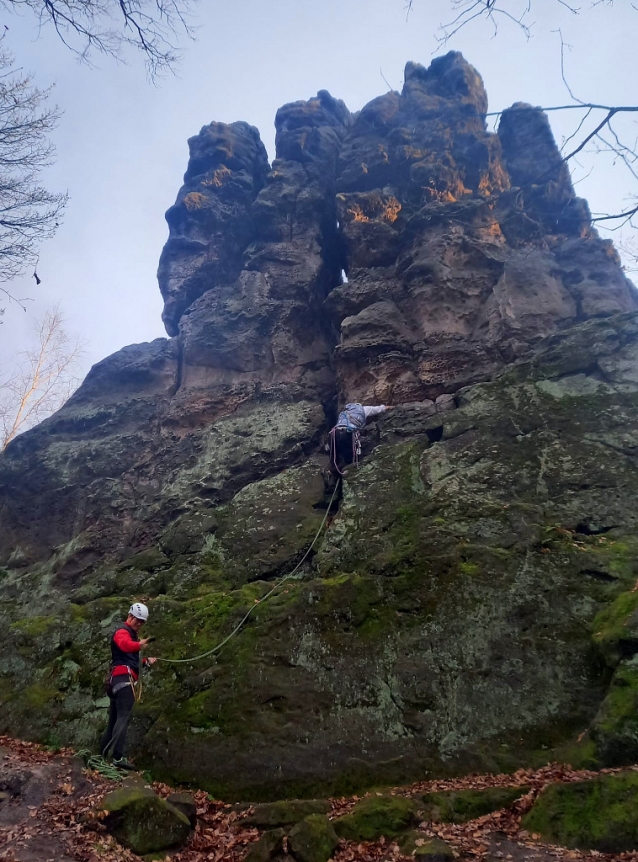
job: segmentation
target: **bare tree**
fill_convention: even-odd
[[[75,373],[83,351],[82,343],[67,333],[63,316],[58,307],[45,314],[36,327],[37,335],[36,344],[33,349],[23,351],[18,354],[14,368],[0,384],[0,452],[18,435],[27,430],[57,410],[67,400],[79,383]]]
[[[494,36],[498,34],[500,21],[507,21],[512,22],[520,28],[526,37],[530,37],[534,24],[532,17],[535,5],[532,0],[450,0],[453,18],[439,26],[439,41],[445,44],[462,29],[472,22],[478,19],[486,19],[492,26]],[[579,15],[583,9],[565,0],[554,0],[574,15]],[[412,11],[422,0],[407,0],[406,7],[408,17]],[[595,0],[589,5],[589,9],[602,2],[609,6],[613,5],[614,0]]]
[[[50,91],[41,91],[33,85],[30,77],[15,69],[12,56],[0,51],[0,293],[24,306],[24,300],[14,296],[2,285],[35,264],[39,244],[55,232],[67,200],[65,194],[52,194],[38,184],[39,173],[52,162],[54,151],[48,137],[60,117],[57,108],[46,105]]]
[[[5,23],[5,30],[0,38],[0,297],[17,302],[24,310],[27,299],[14,295],[3,285],[36,263],[39,245],[54,234],[67,201],[67,195],[50,192],[37,183],[40,172],[51,164],[55,153],[48,137],[60,117],[58,109],[47,104],[50,90],[40,90],[34,86],[31,77],[15,67],[13,57],[1,47],[8,28]],[[33,12],[41,26],[52,26],[65,45],[87,61],[95,51],[118,57],[123,47],[133,47],[143,52],[151,78],[173,66],[177,59],[176,40],[180,32],[193,36],[187,20],[188,9],[195,0],[0,0],[0,10],[17,13],[23,10]],[[35,280],[40,282],[34,266]],[[5,310],[0,305],[0,318]]]
[[[52,26],[65,45],[87,61],[95,51],[113,56],[120,56],[122,47],[130,46],[143,52],[151,78],[171,68],[178,59],[177,40],[180,33],[192,36],[192,29],[187,20],[193,0],[0,0],[0,10],[17,11],[26,8],[35,14],[40,24]]]

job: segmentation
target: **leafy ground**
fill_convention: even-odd
[[[0,736],[0,861],[5,862],[135,862],[139,857],[117,844],[90,813],[114,783],[86,770],[71,750],[51,752],[38,745]],[[490,862],[503,859],[513,862],[552,862],[556,859],[578,861],[583,860],[638,862],[638,852],[613,855],[596,852],[573,851],[548,845],[521,829],[521,817],[531,806],[537,794],[550,783],[579,781],[599,774],[555,764],[536,770],[520,770],[512,775],[474,775],[452,780],[433,780],[391,790],[393,794],[419,797],[425,793],[447,790],[478,789],[499,786],[524,786],[531,789],[509,808],[460,825],[420,823],[423,841],[436,835],[452,846],[459,860]],[[194,794],[198,805],[198,825],[184,849],[169,855],[172,862],[241,862],[250,844],[259,837],[259,830],[243,826],[244,812],[233,806],[211,800],[204,791]],[[382,839],[368,844],[342,841],[334,857],[335,862],[398,862],[405,859],[396,844]],[[352,808],[358,797],[332,799],[332,816],[344,815]],[[165,796],[172,791],[168,786],[154,783],[155,791]]]

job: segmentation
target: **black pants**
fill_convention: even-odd
[[[108,725],[100,741],[100,752],[101,756],[112,755],[114,759],[121,759],[124,755],[127,731],[135,700],[132,685],[128,684],[113,694],[109,694],[110,704]]]
[[[333,442],[331,446],[331,467],[333,472],[336,476],[340,475],[342,469],[353,462],[354,458],[353,445],[354,442],[352,433],[345,429],[335,428]]]

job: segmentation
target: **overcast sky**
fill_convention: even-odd
[[[559,28],[572,49],[566,56],[567,76],[580,99],[614,104],[637,104],[635,52],[638,13],[624,0],[613,6],[582,4],[583,14],[577,17],[557,0],[534,0],[532,36],[528,41],[517,27],[504,21],[496,39],[489,23],[480,21],[464,29],[444,48],[437,43],[438,25],[452,18],[449,0],[418,0],[406,21],[405,0],[202,0],[196,10],[197,40],[183,43],[184,56],[175,76],[163,79],[157,87],[149,84],[141,57],[132,57],[126,66],[98,56],[94,69],[80,64],[50,31],[39,32],[30,15],[3,17],[9,28],[6,45],[41,88],[55,82],[55,100],[64,113],[54,137],[58,158],[44,179],[50,191],[69,191],[69,206],[59,233],[42,248],[39,266],[40,287],[29,276],[10,285],[15,294],[32,298],[27,315],[14,305],[7,308],[0,332],[0,364],[6,368],[13,354],[27,344],[34,319],[59,302],[71,329],[88,342],[83,369],[125,345],[165,335],[160,317],[162,305],[156,279],[157,260],[168,234],[163,213],[173,203],[188,161],[187,138],[211,121],[245,120],[259,128],[271,159],[274,155],[274,114],[283,103],[308,98],[324,87],[355,111],[388,88],[379,70],[394,89],[401,89],[406,60],[428,64],[435,55],[451,49],[460,50],[484,77],[492,111],[502,109],[519,100],[542,106],[565,104],[569,97],[561,80]],[[596,211],[615,211],[626,204],[629,188],[625,176],[601,159],[588,177],[591,161],[584,160],[577,189]],[[550,114],[558,141],[572,128],[574,115]],[[635,139],[634,119],[627,124]]]

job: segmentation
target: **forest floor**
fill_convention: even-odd
[[[135,862],[140,858],[114,841],[91,814],[106,792],[118,785],[96,773],[85,769],[81,760],[69,750],[51,752],[38,745],[0,736],[0,861],[5,862]],[[593,851],[577,851],[544,844],[538,835],[529,834],[521,828],[521,817],[531,806],[537,794],[550,783],[579,781],[598,774],[559,765],[551,765],[538,770],[522,770],[510,775],[474,775],[452,780],[435,780],[383,791],[408,796],[443,790],[477,789],[499,786],[519,786],[529,788],[511,807],[460,825],[420,823],[424,841],[436,835],[452,847],[460,862],[553,862],[557,860],[611,862],[638,862],[638,852],[611,855]],[[260,835],[259,830],[242,825],[243,812],[231,805],[212,800],[204,791],[194,793],[198,808],[198,825],[185,846],[165,856],[173,862],[241,862],[249,847]],[[412,858],[402,856],[397,844],[382,839],[376,842],[359,843],[342,841],[333,858],[335,862],[398,862]],[[359,797],[332,799],[332,817],[347,813]],[[152,787],[163,797],[173,789],[155,782]]]

